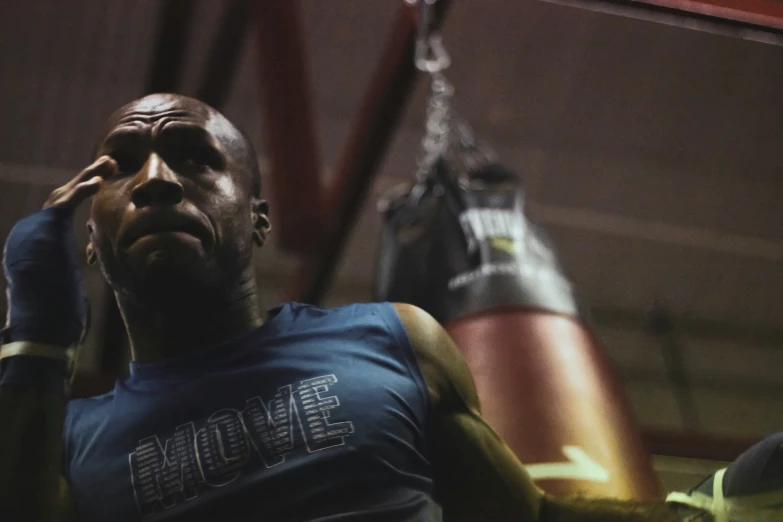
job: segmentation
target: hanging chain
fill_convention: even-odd
[[[450,99],[454,90],[442,72],[450,66],[450,58],[439,34],[432,30],[433,11],[436,0],[405,0],[412,5],[419,5],[418,33],[415,45],[414,64],[420,70],[430,76],[430,93],[426,110],[425,135],[421,142],[421,151],[417,160],[418,170],[416,176],[421,182],[434,163],[448,148],[450,125],[449,120],[451,104]]]
[[[431,73],[430,95],[426,111],[425,134],[421,142],[421,152],[417,162],[418,169],[417,178],[422,179],[430,169],[437,159],[445,154],[449,147],[451,139],[451,99],[454,89],[442,73]]]
[[[433,164],[441,157],[448,155],[452,146],[457,145],[456,160],[468,171],[476,169],[494,159],[494,153],[485,146],[477,144],[471,127],[457,117],[452,105],[454,87],[443,73],[450,65],[451,61],[439,33],[432,30],[433,9],[437,0],[404,0],[409,4],[419,6],[419,29],[415,49],[415,66],[421,71],[428,74],[430,78],[430,92],[426,112],[425,135],[421,143],[421,151],[417,163],[417,179],[422,182],[431,171]]]

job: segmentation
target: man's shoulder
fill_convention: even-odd
[[[452,362],[458,356],[449,336],[437,320],[432,317],[429,313],[418,307],[407,303],[391,303],[411,343],[414,352],[422,359],[435,362],[439,366]]]
[[[379,307],[388,306],[391,303],[379,302],[359,302],[342,304],[334,306],[323,307],[300,302],[293,301],[282,304],[279,308],[286,307],[295,315],[310,315],[315,316],[338,315],[360,315],[373,314]]]
[[[449,411],[467,408],[478,410],[479,403],[471,373],[465,361],[454,342],[438,321],[425,311],[413,305],[402,303],[392,303],[410,339],[412,348],[436,409],[444,408]]]
[[[320,307],[304,303],[290,302],[281,306],[287,309],[291,319],[291,323],[294,328],[299,327],[323,325],[333,326],[342,324],[348,327],[356,327],[366,322],[377,322],[388,323],[397,319],[397,315],[390,303],[380,302],[368,302],[344,304],[332,307]]]

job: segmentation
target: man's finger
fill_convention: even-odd
[[[78,174],[70,183],[74,185],[91,180],[94,176],[107,177],[114,173],[117,167],[116,161],[108,156],[102,156]]]
[[[95,194],[100,189],[100,183],[104,180],[99,176],[94,176],[94,177],[77,185],[74,188],[72,194],[70,195],[69,202],[74,208],[82,203],[86,199]]]
[[[117,166],[116,161],[108,156],[102,156],[81,172],[67,183],[52,192],[43,207],[48,208],[54,206],[67,205],[74,208],[87,198],[97,192],[101,180],[110,177],[116,172]],[[86,184],[83,188],[80,186]]]
[[[82,203],[86,199],[95,194],[100,189],[100,183],[104,180],[99,176],[95,176],[90,179],[82,182],[70,187],[66,186],[54,191],[42,208],[48,208],[54,206],[59,206],[68,207],[74,209]]]
[[[107,177],[113,174],[113,170],[116,169],[116,162],[108,156],[102,156],[79,173],[61,188],[62,190],[67,191],[73,188],[80,183],[87,181],[96,176]]]

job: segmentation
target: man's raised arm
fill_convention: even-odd
[[[394,304],[407,331],[430,393],[433,412],[432,435],[433,461],[436,497],[443,509],[446,522],[488,520],[502,522],[683,522],[673,507],[662,502],[645,504],[611,499],[555,497],[547,495],[537,488],[516,456],[481,416],[478,397],[469,368],[451,339],[435,319],[425,312],[411,305]],[[705,513],[686,519],[692,522],[711,522],[712,515]]]
[[[86,327],[88,310],[83,291],[72,226],[74,209],[98,190],[101,179],[113,172],[117,165],[110,158],[101,158],[64,186],[54,191],[42,210],[19,221],[8,236],[3,255],[3,266],[8,284],[8,319],[0,341],[0,519],[19,522],[67,520],[71,517],[65,482],[61,479],[63,422],[67,403],[66,386],[69,371],[67,349],[81,342]]]

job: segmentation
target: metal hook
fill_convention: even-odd
[[[425,39],[419,39],[416,44],[415,59],[416,67],[420,70],[431,74],[443,71],[450,66],[451,61],[440,36],[434,33]]]
[[[418,33],[415,50],[415,65],[420,70],[432,74],[442,71],[449,67],[451,62],[440,35],[432,30],[432,19],[433,7],[437,0],[404,0],[410,5],[419,5],[419,13]]]

